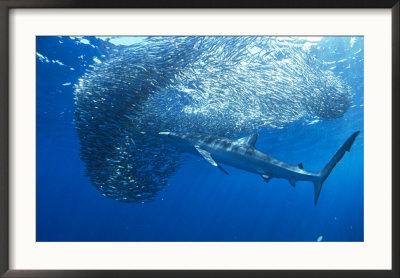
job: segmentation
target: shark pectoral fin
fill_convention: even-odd
[[[226,174],[229,175],[229,172],[228,172],[223,168],[219,165],[217,166],[218,168],[219,169]]]
[[[289,180],[289,182],[294,188],[296,186],[295,182],[297,181],[294,180]]]
[[[195,145],[197,146],[194,146],[201,156],[211,164],[216,167],[218,167],[218,165],[211,156],[211,154],[207,151],[203,149],[199,146]]]
[[[300,169],[304,169],[303,163],[299,163],[298,166]]]
[[[207,151],[203,149],[199,146],[196,145],[194,146],[201,156],[212,165],[216,167],[226,174],[230,174],[224,169],[216,162],[214,160],[211,156],[211,154]]]
[[[264,174],[260,176],[268,183],[271,179],[273,177],[271,176]]]

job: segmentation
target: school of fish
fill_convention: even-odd
[[[323,68],[318,60],[297,41],[289,38],[271,37],[193,37],[149,37],[143,42],[121,50],[111,50],[108,60],[91,68],[80,78],[75,90],[75,121],[81,146],[80,155],[86,166],[86,172],[92,183],[104,196],[124,202],[145,202],[153,199],[159,191],[168,185],[168,178],[175,173],[182,163],[182,154],[173,147],[165,143],[157,134],[161,131],[205,133],[232,138],[240,134],[256,132],[264,127],[283,128],[289,124],[302,119],[331,119],[341,117],[350,107],[352,100],[351,88],[338,76]]]

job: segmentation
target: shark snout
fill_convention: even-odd
[[[169,132],[159,132],[159,135],[168,136],[172,133]]]
[[[176,139],[176,137],[177,137],[175,133],[171,132],[159,132],[159,135],[164,138],[167,139]]]
[[[172,143],[179,143],[188,141],[184,138],[186,138],[184,134],[177,133],[173,132],[166,131],[164,132],[158,132],[159,136]]]
[[[176,143],[180,141],[180,137],[175,133],[171,132],[159,132],[160,137],[167,141],[171,143]]]

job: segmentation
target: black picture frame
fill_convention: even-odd
[[[0,0],[0,273],[1,277],[293,277],[400,277],[399,264],[399,169],[399,130],[398,126],[399,106],[399,22],[400,0],[333,0],[329,1],[307,0],[277,0],[263,1],[259,0],[237,1],[215,1],[205,0],[185,1],[139,0],[132,1],[126,0],[25,0]],[[325,8],[382,8],[391,9],[392,13],[392,270],[386,270],[235,270],[106,270],[17,270],[9,268],[9,137],[9,73],[9,10],[20,8],[173,8]]]

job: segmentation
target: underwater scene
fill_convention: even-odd
[[[298,242],[363,242],[364,236],[364,37],[313,37],[221,36],[103,37],[37,36],[36,44],[36,241],[41,242]]]

